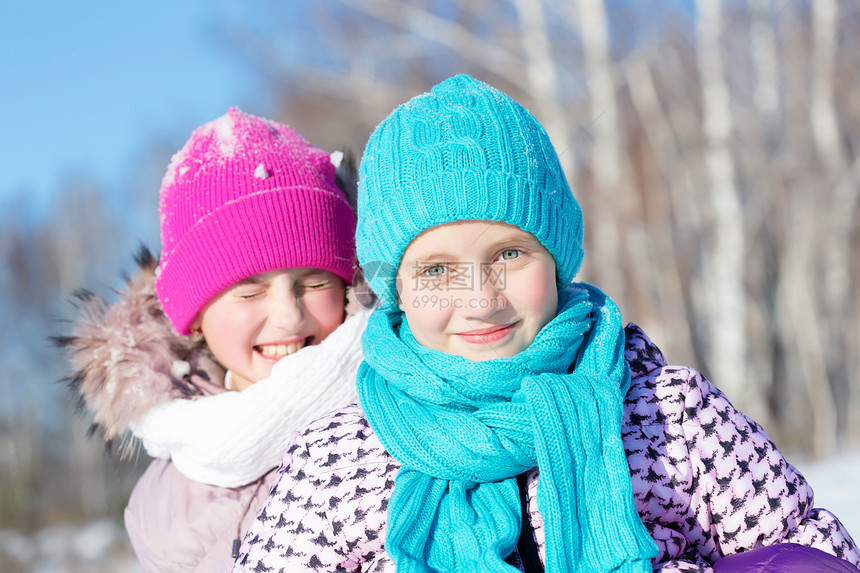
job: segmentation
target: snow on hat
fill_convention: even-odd
[[[384,304],[396,302],[395,277],[402,256],[409,243],[424,230],[442,224],[464,220],[489,220],[510,223],[534,235],[554,257],[559,287],[571,282],[583,260],[583,223],[581,209],[572,194],[555,151],[543,127],[531,113],[501,91],[466,75],[458,75],[446,80],[395,109],[371,134],[360,163],[356,243],[359,262],[372,288]]]
[[[328,153],[314,147],[287,126],[230,108],[225,115],[196,129],[180,151],[173,156],[161,185],[160,208],[162,252],[155,286],[162,307],[178,332],[187,335],[196,316],[209,300],[226,288],[248,277],[280,268],[309,267],[327,270],[339,276],[349,285],[354,276],[354,213],[335,183],[335,168]]]

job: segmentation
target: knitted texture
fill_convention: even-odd
[[[658,553],[634,507],[630,476],[620,433],[623,399],[631,376],[623,354],[624,338],[618,307],[594,286],[575,283],[560,293],[560,311],[526,350],[513,357],[477,362],[421,347],[398,311],[377,310],[371,315],[363,341],[366,356],[357,378],[359,399],[368,421],[389,453],[402,463],[389,505],[385,546],[400,571],[513,571],[503,560],[513,550],[520,532],[520,504],[516,476],[537,465],[540,472],[537,496],[546,531],[546,568],[547,572],[610,571],[651,571],[650,559]]]
[[[534,235],[554,257],[560,286],[570,283],[581,265],[583,228],[581,211],[569,188],[554,148],[543,128],[533,115],[505,94],[466,75],[452,77],[395,109],[374,131],[367,144],[360,166],[357,237],[359,261],[372,287],[384,305],[396,301],[393,279],[405,248],[419,233],[433,226],[461,220],[489,220],[510,223]]]
[[[314,147],[287,126],[247,114],[236,108],[230,108],[225,115],[198,128],[178,153],[174,155],[162,182],[160,200],[162,250],[155,289],[165,312],[178,332],[187,335],[194,318],[208,301],[224,289],[248,277],[280,268],[311,267],[331,271],[349,284],[354,276],[354,213],[335,183],[335,169],[328,154]]]
[[[150,456],[171,460],[182,474],[193,481],[223,487],[235,487],[250,483],[277,466],[295,431],[315,419],[343,405],[356,401],[355,375],[362,358],[360,341],[369,310],[350,317],[323,341],[279,360],[272,368],[271,375],[240,392],[227,392],[205,399],[172,401],[149,410],[131,424],[134,436],[140,440]]]
[[[653,569],[665,573],[712,573],[712,563],[723,556],[783,542],[792,542],[819,549],[860,566],[860,554],[848,531],[830,511],[820,508],[809,483],[783,456],[760,426],[733,407],[724,394],[693,368],[668,365],[658,347],[632,322],[625,329],[625,356],[632,376],[625,400],[621,436],[630,470],[635,507],[661,553],[652,562]],[[264,571],[330,573],[334,571],[395,572],[385,544],[386,512],[400,464],[386,451],[358,405],[351,405],[320,419],[299,432],[286,452],[268,501],[247,533],[234,572],[250,573]],[[524,509],[543,563],[545,523],[537,499],[537,485],[543,478],[535,468],[521,475],[526,487]]]

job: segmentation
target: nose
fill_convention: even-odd
[[[269,311],[270,319],[274,326],[282,330],[293,333],[297,331],[305,318],[305,310],[302,300],[291,290],[285,289],[275,294],[272,298]]]
[[[464,293],[466,299],[460,301],[460,307],[464,309],[466,317],[477,320],[487,320],[499,310],[504,307],[504,301],[503,288],[494,273],[491,264],[475,269],[472,288]]]

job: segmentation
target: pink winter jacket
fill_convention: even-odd
[[[232,553],[234,541],[238,544],[266,499],[275,476],[275,468],[253,483],[238,488],[223,488],[192,481],[179,472],[171,461],[156,459],[151,463],[134,488],[124,514],[126,529],[142,569],[147,572],[177,572],[212,573],[230,571],[234,560]]]
[[[800,473],[786,461],[759,425],[735,409],[720,391],[693,368],[668,366],[662,355],[638,327],[628,325],[626,355],[633,377],[626,398],[622,435],[630,469],[635,503],[643,522],[660,550],[653,567],[664,572],[709,571],[721,556],[787,541],[815,547],[858,566],[860,560],[857,546],[840,522],[828,510],[814,508],[813,490]],[[358,407],[353,404],[317,421],[298,434],[285,454],[271,496],[246,535],[234,571],[394,571],[394,564],[385,552],[386,508],[400,464],[387,453]],[[526,509],[531,528],[530,538],[543,562],[543,521],[536,504],[537,469],[524,475]],[[509,561],[525,571],[532,570],[515,555]]]

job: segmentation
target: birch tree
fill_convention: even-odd
[[[626,193],[627,185],[622,181],[620,152],[619,148],[623,143],[618,124],[618,109],[609,38],[609,20],[604,0],[577,0],[571,7],[568,17],[571,22],[577,22],[583,53],[583,76],[588,95],[589,115],[588,127],[592,136],[588,161],[592,179],[591,194],[583,199],[587,201],[589,218],[587,228],[592,229],[592,257],[588,269],[608,293],[617,297],[624,293],[624,286],[620,267],[615,264],[601,264],[602,261],[621,261],[621,240],[622,226],[619,212],[630,200]]]
[[[736,185],[734,159],[730,151],[732,131],[732,112],[721,50],[721,39],[723,31],[723,16],[722,0],[701,0],[696,4],[700,14],[696,21],[699,44],[697,53],[702,91],[703,137],[703,159],[707,182],[707,192],[711,219],[706,230],[708,237],[702,257],[702,271],[699,289],[704,300],[697,304],[710,340],[707,369],[717,382],[730,396],[749,402],[743,395],[753,388],[746,382],[746,306],[744,290],[743,256],[746,251],[741,203]]]
[[[819,453],[832,449],[848,427],[860,441],[860,421],[852,426],[850,412],[860,412],[857,280],[860,267],[856,221],[860,191],[856,152],[860,145],[860,59],[860,22],[844,15],[837,0],[798,2],[697,0],[687,13],[676,3],[628,3],[503,0],[330,0],[312,4],[322,14],[338,13],[316,46],[334,66],[300,58],[290,64],[271,52],[266,57],[276,86],[284,86],[280,119],[299,126],[314,141],[338,141],[332,113],[316,122],[304,113],[328,102],[355,111],[345,124],[365,136],[395,106],[453,73],[465,72],[498,86],[528,107],[547,126],[586,216],[586,261],[581,278],[598,284],[618,300],[625,318],[642,324],[672,361],[697,365],[741,408],[763,422],[774,437]],[[266,51],[265,35],[256,35],[256,50]],[[299,29],[279,33],[288,38]]]
[[[856,293],[852,291],[851,266],[844,264],[850,260],[852,245],[852,232],[855,227],[860,182],[857,158],[851,161],[842,143],[843,138],[837,117],[835,90],[837,43],[840,36],[839,21],[839,6],[836,0],[822,0],[811,4],[813,33],[811,63],[812,78],[810,116],[816,151],[825,173],[822,183],[827,187],[829,200],[825,205],[826,213],[817,221],[824,225],[821,235],[823,259],[821,319],[834,326],[848,319],[846,329],[857,324]],[[830,378],[841,369],[851,378],[857,377],[856,360],[850,360],[851,352],[850,339],[826,336],[822,344],[839,349],[837,353],[824,353],[823,359],[827,362],[828,391],[833,384]]]

